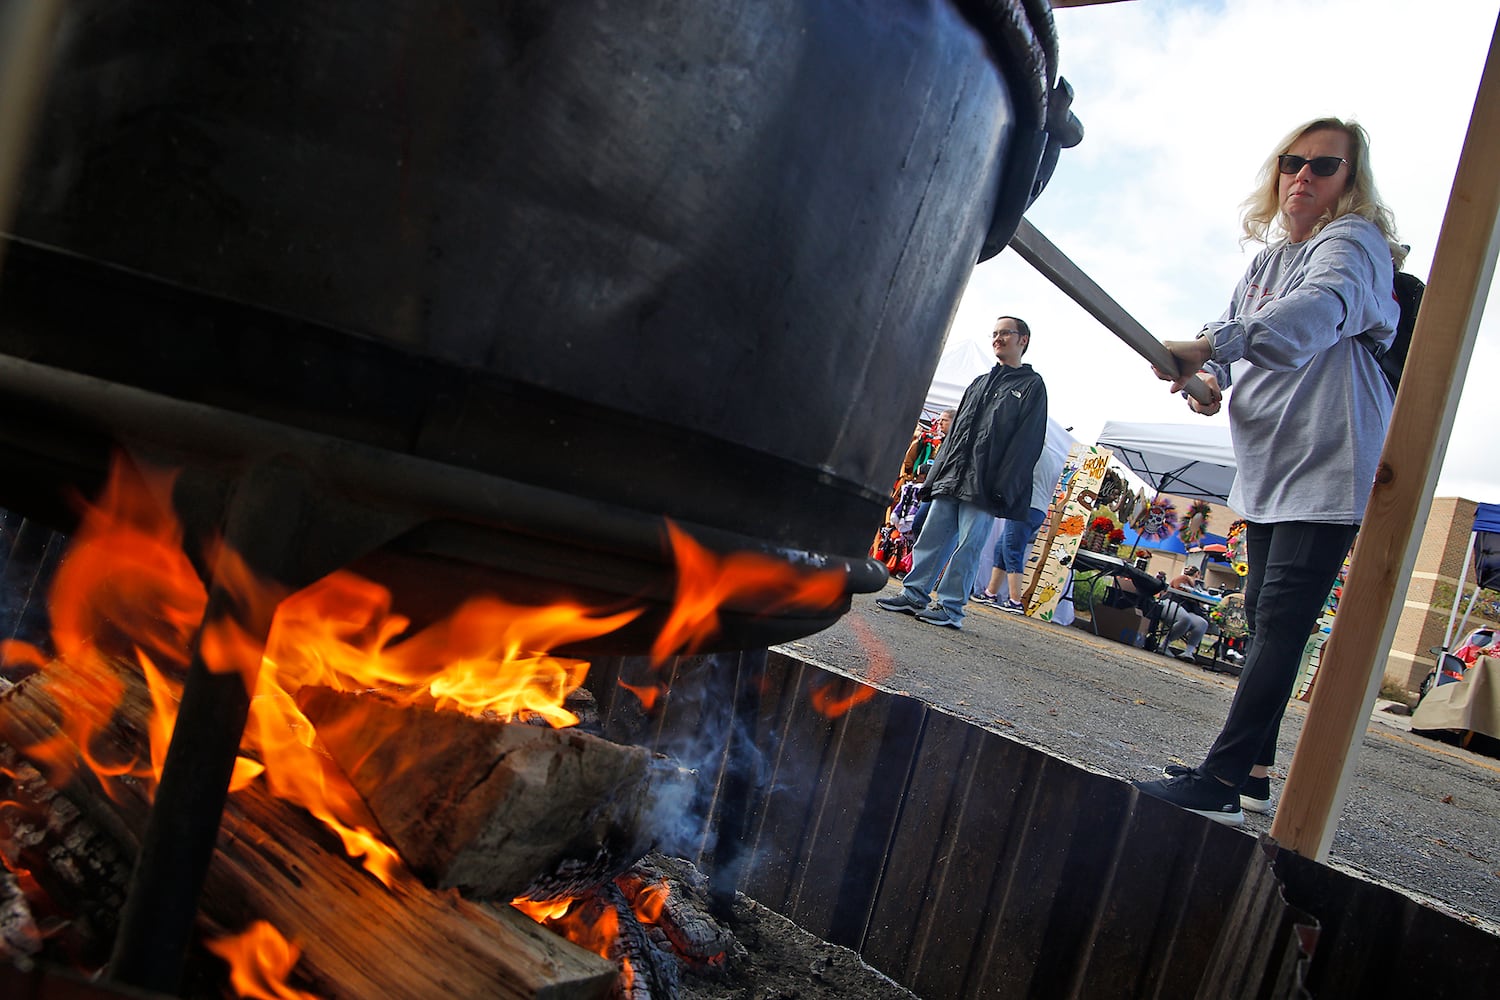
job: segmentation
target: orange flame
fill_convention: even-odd
[[[511,905],[524,914],[585,949],[607,959],[618,959],[622,964],[622,979],[626,994],[633,977],[633,971],[628,960],[616,955],[619,936],[619,915],[613,906],[597,898],[574,897],[551,901],[536,901],[522,897],[512,900]]]
[[[845,575],[842,570],[802,570],[768,556],[752,553],[735,553],[720,558],[701,546],[682,530],[669,523],[667,529],[678,567],[677,600],[651,650],[652,661],[660,664],[676,653],[695,653],[720,631],[720,609],[737,601],[753,602],[757,613],[767,614],[792,608],[831,609],[844,597]]]
[[[643,923],[654,924],[659,921],[665,909],[671,889],[665,882],[659,882],[643,887],[632,901],[632,908],[636,915]]]
[[[841,679],[831,678],[810,692],[809,696],[812,707],[821,714],[830,719],[838,718],[857,706],[871,699],[876,692],[874,687],[854,679]],[[888,649],[863,620],[851,619],[850,626],[865,655],[864,660],[867,665],[866,679],[875,683],[882,683],[894,675],[894,660]]]
[[[618,679],[618,685],[636,696],[646,711],[652,710],[665,690],[664,686],[659,684],[641,685],[634,685]]]
[[[831,678],[809,691],[809,700],[815,711],[830,719],[835,719],[845,714],[854,707],[867,701],[874,695],[874,689],[853,679]]]
[[[102,778],[129,773],[148,783],[161,771],[194,647],[208,670],[241,676],[252,695],[241,758],[236,765],[233,790],[263,778],[273,793],[307,809],[337,833],[348,852],[389,885],[402,869],[396,852],[359,823],[365,807],[318,745],[313,727],[296,706],[297,691],[314,684],[348,692],[377,688],[388,696],[503,719],[542,719],[555,727],[577,724],[563,702],[584,680],[588,665],[548,651],[609,634],[640,616],[642,609],[607,614],[575,603],[523,608],[489,597],[472,598],[444,620],[418,630],[393,610],[387,589],[346,572],[337,572],[293,594],[255,577],[238,555],[211,538],[195,563],[183,550],[183,533],[169,505],[175,475],[116,461],[99,501],[82,505],[82,518],[49,593],[56,662],[22,642],[0,645],[4,660],[54,672],[58,702],[88,709],[70,715],[58,737],[26,752],[55,765],[72,767],[74,751]],[[720,629],[722,607],[765,614],[793,608],[833,609],[844,596],[844,571],[800,569],[768,556],[744,553],[717,557],[670,523],[667,531],[679,572],[676,599],[650,653],[657,666],[674,654],[699,652]],[[127,692],[108,660],[137,663],[153,704],[148,760],[98,760],[91,746]],[[301,997],[279,985],[298,955],[270,926],[255,925],[225,949],[249,956],[247,967],[280,971],[236,973],[235,988],[248,996]],[[534,916],[549,924],[577,923],[570,937],[606,956],[616,940],[618,917],[610,906],[597,902]],[[226,614],[205,622],[210,597],[197,569],[211,566],[214,583],[244,620],[272,623],[263,643]],[[664,889],[646,893],[643,905],[659,914],[666,898]],[[631,687],[649,708],[664,687]],[[55,670],[57,661],[77,663],[85,670]]]
[[[258,1000],[318,1000],[317,995],[288,987],[286,983],[302,952],[298,946],[286,940],[276,928],[264,921],[255,921],[240,934],[207,941],[206,948],[230,964],[230,982],[238,996]]]

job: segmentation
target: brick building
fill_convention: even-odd
[[[1423,678],[1436,667],[1436,658],[1430,648],[1442,646],[1452,606],[1446,599],[1437,607],[1434,598],[1440,591],[1454,592],[1462,574],[1477,505],[1474,501],[1456,497],[1438,497],[1433,500],[1384,672],[1386,685],[1405,689],[1414,697]],[[1466,625],[1469,631],[1487,621],[1477,604]],[[1474,572],[1471,564],[1466,574],[1465,595],[1471,592],[1474,585]],[[1462,619],[1464,602],[1461,597],[1457,615]]]

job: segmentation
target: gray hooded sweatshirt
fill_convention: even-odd
[[[1384,345],[1392,340],[1400,311],[1392,291],[1393,267],[1388,245],[1376,226],[1359,216],[1337,218],[1303,243],[1280,242],[1259,252],[1240,282],[1222,320],[1204,327],[1214,352],[1206,369],[1218,377],[1221,387],[1235,386],[1229,397],[1229,418],[1238,471],[1229,499],[1230,506],[1254,523],[1291,521],[1358,524],[1362,519],[1378,464],[1394,396],[1370,351],[1355,338],[1365,333]]]

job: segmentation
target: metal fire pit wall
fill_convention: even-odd
[[[733,859],[742,892],[833,943],[852,948],[875,967],[923,997],[1247,997],[1292,995],[1300,982],[1314,995],[1465,996],[1500,973],[1500,939],[1399,893],[1305,859],[1138,793],[1123,781],[1083,769],[904,696],[883,691],[834,720],[813,710],[813,692],[844,694],[865,686],[850,678],[774,651],[677,660],[664,671],[672,689],[648,716],[618,681],[638,682],[651,672],[636,658],[597,662],[587,679],[600,704],[605,736],[658,749],[700,769],[704,791],[700,842],[717,845],[697,859],[716,880],[715,856]],[[744,774],[746,746],[759,748],[752,773]],[[750,728],[731,738],[736,717]],[[726,826],[741,833],[726,849]]]

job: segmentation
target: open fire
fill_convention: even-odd
[[[242,677],[252,699],[231,792],[257,787],[317,818],[352,858],[390,890],[413,877],[304,709],[308,693],[321,690],[347,697],[372,696],[403,711],[454,713],[487,723],[520,722],[563,729],[579,722],[568,700],[582,685],[589,664],[553,651],[618,630],[641,614],[631,607],[593,608],[570,602],[529,608],[476,594],[445,619],[419,628],[397,612],[386,589],[342,570],[292,594],[256,578],[232,550],[212,538],[191,553],[168,502],[172,475],[117,460],[101,498],[87,505],[49,596],[53,649],[12,641],[0,650],[7,670],[40,672],[53,684],[49,695],[64,709],[56,733],[15,747],[57,787],[73,780],[80,765],[113,797],[126,780],[150,794],[161,774],[194,646],[211,672]],[[676,600],[650,651],[654,666],[704,647],[718,629],[718,609],[727,602],[753,602],[768,610],[833,607],[847,592],[843,570],[802,570],[754,553],[714,556],[679,528],[669,527],[669,543],[679,569]],[[518,898],[517,908],[603,956],[620,960],[626,996],[633,971],[618,920],[626,913],[639,929],[659,925],[672,900],[664,883],[627,873],[587,898]],[[272,924],[259,919],[209,945],[232,966],[232,987],[242,996],[285,998],[307,996],[287,985],[299,952]],[[127,694],[121,662],[144,678],[151,702],[148,748],[133,756],[105,734]],[[209,600],[198,567],[208,565],[236,603],[275,615],[265,643],[236,629],[233,616],[206,616]],[[852,689],[816,693],[817,709],[832,716],[849,710],[861,696]],[[655,680],[631,687],[648,712],[665,687]],[[20,805],[0,803],[0,831]],[[35,881],[16,871],[29,897],[41,891]],[[691,960],[714,962],[711,948]]]

